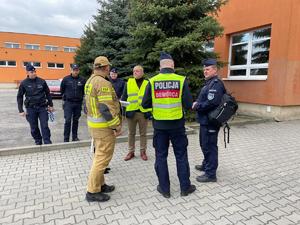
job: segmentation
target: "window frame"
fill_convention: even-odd
[[[215,50],[215,40],[213,39],[211,39],[205,42],[204,43],[202,46],[203,47],[203,51],[206,53],[213,53]],[[212,47],[208,47],[209,44],[212,44]]]
[[[26,67],[25,62],[29,63],[35,67],[36,68],[42,68],[42,63],[41,62],[33,61],[23,61],[23,67],[25,68]],[[39,66],[35,66],[34,63],[38,63],[41,65]]]
[[[20,49],[21,48],[21,44],[20,43],[12,42],[4,42],[4,46],[5,48],[14,49]],[[6,44],[11,44],[13,46],[14,45],[18,45],[19,47],[18,48],[12,47],[7,47]]]
[[[265,26],[263,27],[262,27],[244,32],[235,33],[230,36],[229,58],[228,70],[227,79],[225,80],[267,80],[268,75],[269,74],[269,70],[268,70],[268,74],[265,75],[250,75],[252,69],[269,69],[269,62],[267,63],[255,64],[251,64],[252,54],[253,43],[261,41],[271,40],[272,28],[271,26]],[[247,49],[247,63],[244,65],[231,65],[232,49],[233,46],[243,45],[241,44],[248,44]],[[271,27],[271,32],[270,37],[264,38],[257,40],[253,40],[253,33],[259,30],[266,29]],[[233,37],[238,35],[245,34],[248,33],[249,35],[249,40],[247,41],[236,43],[233,44]],[[231,70],[246,70],[246,75],[234,76],[230,75]],[[269,49],[269,54],[270,52],[270,47]]]
[[[77,49],[77,47],[65,46],[63,46],[63,51],[66,52],[71,53],[75,53]],[[73,51],[66,51],[66,49],[70,49],[68,50],[73,49],[75,50]]]
[[[1,61],[3,61],[7,64],[3,65],[0,65],[0,67],[4,68],[9,67],[9,68],[13,68],[17,67],[17,61],[15,60],[0,60]],[[8,65],[8,63],[9,61],[14,62],[15,62],[15,65],[14,66]]]
[[[51,45],[45,45],[44,48],[45,51],[59,51],[59,46]],[[50,49],[46,49],[46,47],[50,47],[52,49],[48,50]],[[53,48],[58,48],[55,50],[53,50]]]
[[[29,50],[40,50],[40,44],[35,44],[25,43],[24,45],[24,49]],[[38,49],[32,48],[26,48],[28,47],[25,47],[29,45],[34,46],[38,46]]]
[[[47,63],[47,68],[50,69],[57,69],[61,70],[65,69],[65,67],[64,63],[49,62],[48,62]],[[57,68],[57,64],[61,64],[64,66],[62,68],[58,67]],[[49,67],[49,63],[51,63],[55,65],[54,67]]]

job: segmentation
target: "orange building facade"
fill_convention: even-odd
[[[59,79],[70,73],[70,67],[73,62],[74,64],[74,58],[76,49],[80,44],[80,39],[74,38],[63,37],[43,35],[30,34],[7,32],[0,32],[0,84],[3,86],[16,86],[21,80],[25,79],[26,75],[25,67],[27,63],[33,64],[36,68],[38,76],[39,76],[45,79]]]
[[[220,60],[229,63],[221,69],[220,74],[224,81],[227,88],[236,97],[240,104],[239,112],[242,114],[254,115],[272,118],[276,120],[283,120],[300,118],[300,13],[300,0],[230,0],[220,11],[217,18],[224,28],[224,35],[220,38],[215,39],[214,51],[220,55]]]

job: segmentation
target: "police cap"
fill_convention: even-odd
[[[173,60],[172,56],[169,54],[165,52],[161,52],[160,55],[160,61],[166,59],[168,59]]]
[[[117,68],[112,68],[111,71],[113,73],[118,73],[118,72]]]
[[[77,64],[72,64],[71,68],[74,70],[78,70],[79,69],[79,65]]]
[[[217,60],[213,58],[209,58],[202,61],[203,66],[208,66],[217,65]]]
[[[27,64],[26,67],[26,71],[35,71],[36,70],[34,66],[30,64]]]

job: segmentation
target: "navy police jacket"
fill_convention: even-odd
[[[121,97],[124,89],[125,83],[125,81],[119,78],[118,78],[114,80],[110,78],[110,80],[113,86],[115,91],[118,98],[119,100]]]
[[[85,79],[79,76],[78,77],[74,77],[71,75],[65,76],[61,83],[61,92],[63,96],[63,100],[65,101],[76,102],[81,102],[83,101],[84,93],[84,88],[86,81]]]
[[[53,106],[52,97],[51,99],[49,88],[45,80],[41,78],[37,77],[31,80],[28,76],[26,79],[22,81],[19,87],[18,93],[17,96],[17,100],[19,112],[24,112],[23,107],[23,97],[25,94],[25,106],[26,108],[36,106],[46,106],[48,105],[52,107]]]
[[[197,103],[194,109],[197,111],[197,120],[200,124],[201,125],[209,125],[208,117],[208,113],[218,107],[221,102],[222,98],[222,97],[226,92],[226,90],[222,81],[216,76],[215,76],[205,81],[205,84],[201,90],[197,99]]]

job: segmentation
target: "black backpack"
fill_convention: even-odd
[[[227,122],[234,116],[238,108],[238,104],[234,97],[226,91],[223,96],[221,102],[217,108],[208,113],[208,116],[209,122],[217,126],[224,126],[223,130],[224,134],[224,139],[225,147],[226,149],[226,128],[228,134],[227,139],[227,143],[229,143],[230,131],[230,127]]]
[[[234,97],[231,94],[225,93],[222,98],[220,105],[215,109],[210,112],[209,112],[208,116],[209,122],[213,124],[218,126],[222,126],[226,124],[230,118],[232,118],[236,112],[238,108],[238,104]]]

